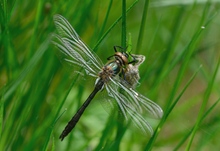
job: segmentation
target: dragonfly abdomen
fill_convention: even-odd
[[[90,103],[92,99],[93,99],[97,92],[99,92],[103,87],[104,83],[100,80],[98,80],[93,91],[89,96],[82,106],[81,106],[77,112],[68,123],[64,130],[63,131],[59,138],[61,139],[61,141],[68,135],[75,126],[79,120],[85,110]]]

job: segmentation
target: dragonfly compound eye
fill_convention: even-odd
[[[127,56],[120,52],[116,52],[115,54],[116,58],[117,59],[121,61],[122,65],[127,65],[128,64],[128,60]]]

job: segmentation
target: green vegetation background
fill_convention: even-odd
[[[136,0],[126,0],[126,8],[122,6],[122,0],[99,0],[93,1],[87,0],[57,1],[31,1],[1,0],[0,13],[0,124],[0,150],[18,150],[22,151],[47,150],[121,150],[125,151],[144,150],[164,151],[169,150],[218,150],[220,146],[219,142],[220,130],[219,106],[220,82],[219,74],[220,38],[220,28],[219,1],[192,0],[187,1],[181,0],[156,0],[152,1]],[[106,58],[114,53],[113,46],[121,44],[123,40],[122,31],[132,34],[132,53],[146,55],[146,60],[140,68],[141,84],[136,90],[153,100],[164,109],[164,117],[160,120],[148,119],[155,130],[155,134],[151,137],[142,135],[134,129],[121,126],[114,118],[112,114],[105,111],[98,99],[94,99],[70,135],[62,143],[58,138],[64,127],[92,90],[94,79],[82,80],[73,85],[71,74],[59,61],[55,54],[55,48],[50,42],[50,34],[56,31],[53,21],[53,14],[60,14],[68,20],[86,44],[98,54],[102,61],[106,63]],[[124,9],[128,9],[127,15],[126,26],[122,26],[120,18]],[[98,97],[102,96],[101,92]]]

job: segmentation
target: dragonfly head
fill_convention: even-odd
[[[115,55],[114,54],[116,60],[119,61],[122,66],[129,64],[128,63],[128,54],[124,52],[116,52]]]

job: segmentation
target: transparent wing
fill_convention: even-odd
[[[62,16],[60,15],[54,15],[54,21],[58,34],[53,34],[52,37],[52,43],[56,45],[59,49],[61,53],[63,61],[76,66],[81,67],[85,70],[86,74],[96,77],[97,77],[97,74],[101,69],[103,65],[102,61],[99,58],[96,54],[89,50],[87,46],[81,41],[78,35],[67,20]]]
[[[144,96],[138,93],[128,85],[122,79],[118,79],[114,78],[115,79],[111,79],[112,82],[105,86],[109,96],[115,99],[120,109],[121,114],[122,113],[126,120],[131,120],[134,125],[140,129],[145,133],[152,135],[153,134],[153,130],[151,126],[147,120],[142,116],[146,114],[147,114],[154,118],[161,118],[163,115],[163,111],[160,107],[160,106]],[[112,108],[114,106],[111,99],[109,98],[108,102],[112,105]]]

